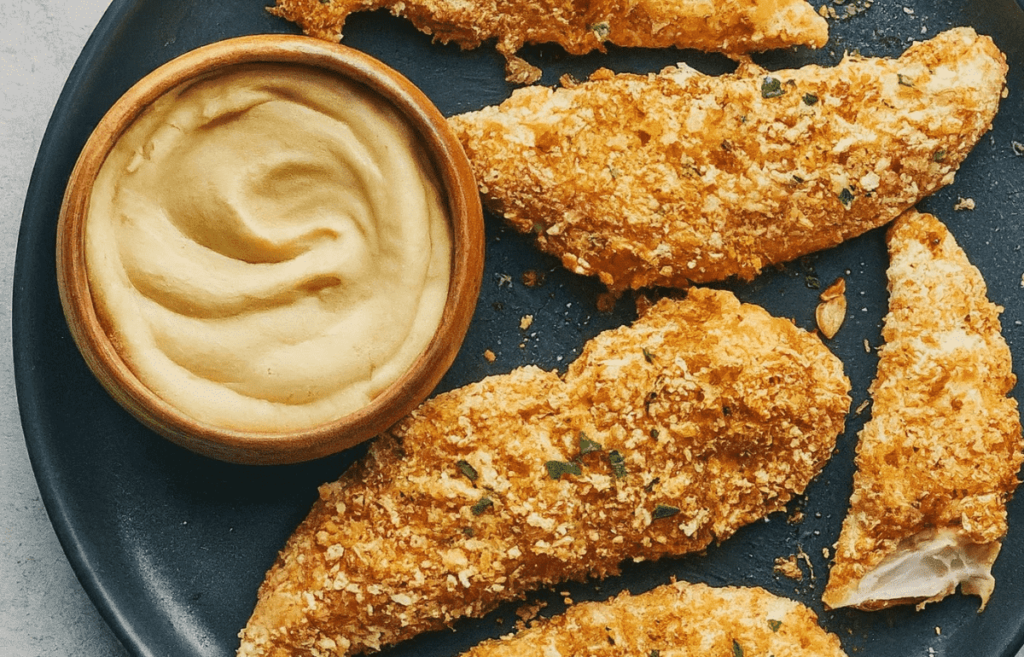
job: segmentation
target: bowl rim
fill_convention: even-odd
[[[469,161],[442,114],[423,92],[397,71],[366,54],[343,45],[299,35],[263,34],[227,39],[186,52],[149,73],[123,94],[100,120],[81,151],[67,183],[58,219],[56,249],[58,291],[68,328],[88,367],[114,400],[146,426],[180,446],[222,461],[252,465],[297,463],[337,453],[382,433],[426,399],[454,361],[468,330],[478,298],[483,275],[484,231],[480,198]],[[393,104],[420,137],[441,184],[447,204],[452,243],[449,290],[440,322],[431,340],[404,375],[385,388],[367,406],[328,422],[305,429],[280,432],[239,431],[198,421],[152,392],[128,367],[100,323],[92,300],[85,259],[84,232],[93,182],[112,145],[153,101],[183,83],[227,67],[248,64],[296,64],[324,70],[361,84]]]

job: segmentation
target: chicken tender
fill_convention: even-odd
[[[497,39],[496,49],[506,58],[509,81],[529,84],[539,78],[540,71],[515,55],[524,44],[556,43],[576,55],[604,49],[606,43],[630,47],[662,48],[671,46],[736,54],[802,45],[821,47],[828,41],[827,23],[805,0],[675,0],[669,2],[658,0],[481,0],[466,2],[443,0],[278,0],[269,12],[298,24],[307,35],[339,41],[345,21],[351,13],[385,8],[394,15],[408,19],[419,29],[443,43],[454,42],[466,50],[478,47],[484,40]]]
[[[991,570],[1007,528],[1006,504],[1018,483],[1016,476],[1024,458],[1020,419],[1016,402],[1006,395],[1017,382],[1011,370],[1011,354],[1000,332],[1000,308],[987,300],[985,283],[946,228],[933,216],[910,211],[897,220],[888,234],[891,262],[889,270],[890,310],[885,320],[877,377],[869,390],[873,399],[872,417],[860,433],[853,496],[836,548],[835,562],[823,598],[826,606],[877,609],[897,604],[934,602],[954,592],[959,584],[963,593],[980,596],[983,608],[995,586]]]
[[[808,608],[794,601],[776,596],[760,588],[723,587],[713,588],[706,585],[676,582],[633,597],[626,592],[605,603],[583,603],[573,606],[563,614],[537,623],[513,637],[485,642],[465,653],[462,657],[546,657],[550,655],[604,657],[647,657],[664,654],[679,657],[700,657],[734,655],[777,655],[789,657],[845,657],[839,638],[821,629],[815,614]]]
[[[849,408],[849,384],[839,360],[814,336],[756,306],[743,305],[729,292],[693,289],[683,301],[662,299],[631,326],[607,331],[590,340],[564,376],[528,366],[434,397],[372,445],[366,458],[333,483],[321,486],[319,500],[284,548],[259,591],[257,606],[241,636],[240,656],[352,655],[398,642],[422,632],[444,628],[460,617],[477,617],[530,591],[557,582],[615,575],[624,559],[649,560],[701,550],[783,506],[806,487],[829,459]]]
[[[957,28],[910,47],[898,60],[848,56],[835,68],[813,66],[771,73],[747,63],[728,76],[708,77],[682,65],[651,75],[597,73],[588,82],[558,90],[540,87],[521,89],[500,105],[450,118],[450,123],[466,149],[486,205],[524,233],[535,233],[538,246],[576,273],[597,276],[613,291],[654,285],[679,287],[734,277],[749,280],[764,267],[829,247],[890,221],[923,197],[952,182],[959,165],[990,126],[1002,96],[1007,68],[1005,58],[992,41],[968,28]]]

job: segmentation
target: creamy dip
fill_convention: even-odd
[[[94,305],[117,350],[142,383],[174,407],[202,423],[244,431],[275,432],[295,430],[334,419],[361,408],[404,373],[426,347],[439,323],[448,291],[451,245],[448,217],[431,166],[414,133],[389,103],[360,85],[308,67],[277,64],[235,66],[167,92],[147,108],[119,138],[95,180],[86,221],[86,263]]]

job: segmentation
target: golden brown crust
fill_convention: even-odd
[[[574,55],[604,49],[605,42],[623,46],[653,48],[676,47],[737,54],[801,45],[822,47],[828,39],[828,25],[805,0],[717,0],[713,3],[697,0],[513,0],[334,0],[325,3],[320,0],[278,0],[269,12],[298,24],[307,35],[339,41],[345,21],[351,13],[385,8],[393,14],[410,20],[417,28],[443,43],[454,42],[466,49],[475,48],[488,39],[497,39],[497,49],[507,58],[511,75],[517,69],[522,72],[517,82],[535,82],[537,71],[514,55],[524,44],[557,43]]]
[[[321,487],[319,501],[290,540],[261,588],[257,608],[242,635],[241,657],[311,655],[314,646],[324,655],[356,654],[446,626],[457,617],[480,615],[545,584],[614,574],[624,559],[649,560],[696,551],[732,535],[738,528],[781,508],[804,489],[829,458],[849,407],[849,383],[838,360],[815,337],[757,307],[740,304],[730,292],[693,289],[685,301],[661,300],[631,326],[608,331],[591,340],[563,377],[529,366],[435,397],[372,446],[368,457],[336,482]]]
[[[465,653],[462,657],[544,657],[551,655],[602,657],[649,657],[654,654],[679,657],[703,657],[723,655],[776,655],[780,657],[845,657],[839,639],[820,628],[815,613],[799,603],[773,595],[762,589],[733,587],[713,588],[706,585],[676,582],[636,596],[624,593],[609,601],[577,604],[559,616],[537,622],[513,637],[485,642]]]
[[[932,216],[910,210],[895,222],[888,235],[891,263],[889,268],[890,310],[885,319],[877,376],[870,389],[873,400],[872,417],[860,433],[852,500],[836,548],[835,562],[823,598],[829,607],[847,606],[866,575],[899,552],[914,549],[925,539],[947,530],[983,563],[994,559],[1007,528],[1005,504],[1018,484],[1016,476],[1024,459],[1024,444],[1016,401],[1006,396],[1017,381],[1011,370],[1011,354],[1001,334],[999,315],[1003,309],[987,300],[985,283],[944,225]],[[922,601],[922,596],[859,604],[867,609]]]
[[[449,119],[471,160],[485,203],[522,232],[535,232],[540,249],[558,256],[572,272],[598,276],[613,290],[658,285],[677,286],[736,277],[749,280],[765,266],[826,248],[888,222],[920,199],[952,181],[958,166],[990,125],[998,107],[1007,69],[1005,59],[989,38],[960,27],[913,46],[898,59],[871,59],[849,56],[835,68],[812,67],[769,73],[749,63],[734,74],[711,78],[683,66],[647,76],[599,72],[587,82],[558,90],[536,87],[521,89],[500,105]]]

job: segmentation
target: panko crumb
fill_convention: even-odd
[[[953,208],[955,211],[974,210],[976,206],[974,199],[968,198],[959,197],[957,202]]]

